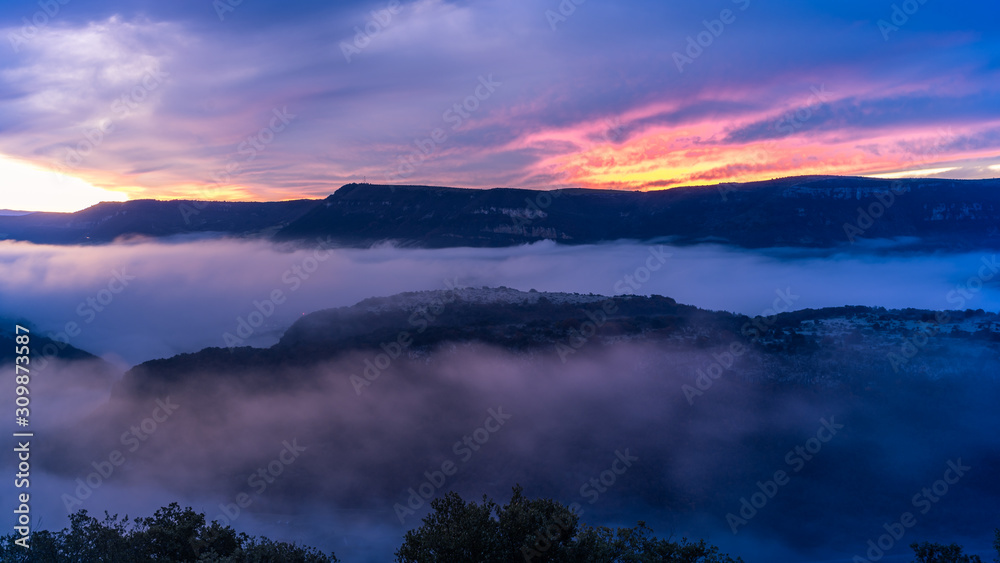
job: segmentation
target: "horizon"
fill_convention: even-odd
[[[0,207],[0,215],[22,215],[36,213],[75,213],[99,205],[109,203],[126,203],[144,201],[167,202],[182,202],[186,201],[199,202],[262,203],[275,203],[295,201],[320,201],[332,195],[341,188],[351,185],[365,185],[378,187],[399,188],[415,187],[420,188],[471,190],[487,191],[501,189],[532,191],[553,191],[569,189],[580,189],[570,187],[549,189],[505,186],[483,187],[452,186],[428,184],[384,184],[360,181],[342,184],[325,195],[285,199],[191,199],[182,197],[162,198],[149,197],[133,199],[103,200],[90,203],[78,208],[55,211],[39,209],[13,209]],[[701,188],[706,189],[724,186],[758,184],[800,178],[842,178],[882,180],[916,180],[925,179],[951,181],[984,181],[1000,179],[1000,176],[977,178],[916,177],[861,176],[812,174],[786,176],[743,182],[723,182],[681,185],[651,190],[618,190],[594,188],[583,188],[595,191],[602,191],[635,193],[662,192],[682,188]]]

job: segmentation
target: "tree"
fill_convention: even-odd
[[[652,537],[652,531],[641,522],[636,528],[612,530],[608,528],[580,525],[578,516],[570,509],[551,499],[526,499],[520,486],[515,486],[509,504],[500,506],[485,496],[481,504],[467,503],[455,492],[430,502],[433,512],[424,518],[422,526],[406,533],[403,544],[396,553],[397,563],[432,563],[462,561],[473,561],[487,563],[512,563],[524,561],[532,563],[737,563],[732,558],[719,554],[717,548],[708,546],[703,542],[689,544],[685,538],[679,543]]]
[[[215,522],[206,525],[205,516],[189,508],[181,509],[176,502],[158,509],[152,517],[138,518],[130,522],[128,516],[120,520],[118,515],[107,515],[103,521],[88,515],[85,509],[70,515],[70,527],[58,532],[38,531],[33,534],[30,551],[14,544],[15,534],[0,537],[0,561],[7,563],[60,563],[66,561],[77,563],[132,563],[138,561],[221,563],[332,563],[338,561],[334,555],[327,556],[315,549],[249,536]]]
[[[615,531],[605,527],[586,527],[578,540],[577,561],[592,563],[657,563],[661,562],[680,563],[734,563],[742,560],[734,560],[727,555],[719,553],[718,547],[708,545],[704,540],[690,544],[685,537],[678,543],[652,536],[653,530],[640,521],[635,528],[619,528]]]
[[[166,507],[158,509],[152,517],[138,518],[130,540],[133,546],[143,555],[165,557],[172,561],[197,561],[200,552],[204,547],[201,533],[205,526],[205,517],[189,508],[181,510],[175,502]]]
[[[936,543],[923,542],[921,543],[914,543],[909,546],[914,550],[916,558],[914,563],[983,563],[981,557],[974,555],[966,555],[962,553],[963,548],[957,544],[951,544],[947,545]]]
[[[485,496],[482,506],[474,503],[466,504],[456,493],[450,493],[443,498],[434,500],[431,505],[435,511],[423,520],[424,525],[416,531],[409,531],[405,536],[403,544],[396,553],[398,560],[413,563],[429,563],[435,561],[491,561],[498,549],[499,529],[492,516],[497,507],[493,501],[488,501]]]

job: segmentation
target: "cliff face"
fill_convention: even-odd
[[[364,245],[392,239],[402,244],[430,247],[467,246],[507,246],[548,239],[567,244],[585,244],[618,239],[646,240],[667,237],[680,244],[713,241],[751,248],[781,246],[804,247],[838,247],[871,239],[906,238],[914,249],[963,249],[1000,247],[1000,181],[907,180],[898,182],[864,178],[834,177],[799,177],[751,184],[675,189],[647,193],[576,190],[537,191],[508,189],[470,190],[409,186],[346,185],[304,216],[281,230],[277,236],[283,239],[305,239],[328,235],[346,245]]]
[[[157,237],[182,234],[215,233],[233,236],[273,237],[277,240],[315,242],[317,236],[340,246],[362,247],[387,241],[409,247],[503,247],[550,239],[562,244],[588,244],[621,239],[647,240],[668,238],[675,244],[714,242],[744,247],[860,248],[866,239],[900,239],[912,250],[1000,249],[1000,180],[887,180],[847,177],[796,177],[756,183],[682,188],[643,193],[572,189],[544,191],[499,188],[486,190],[414,186],[345,185],[325,199],[264,203],[191,202],[142,200],[122,203],[104,203],[73,214],[38,213],[22,216],[0,216],[0,239],[26,240],[40,243],[77,244],[103,243],[134,235]]]

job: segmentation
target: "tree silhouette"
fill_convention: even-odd
[[[0,537],[0,561],[7,563],[127,563],[146,561],[218,563],[332,563],[338,561],[334,555],[327,556],[315,549],[249,536],[215,522],[206,525],[205,516],[189,508],[181,509],[176,502],[157,510],[153,516],[131,520],[106,513],[102,521],[81,510],[70,516],[70,527],[58,532],[37,531],[32,535],[30,551],[14,544],[15,534]]]
[[[641,522],[634,528],[610,529],[579,524],[579,517],[569,508],[551,499],[526,499],[520,486],[515,486],[509,503],[502,507],[484,495],[482,504],[467,502],[453,492],[431,502],[433,512],[424,518],[422,526],[408,532],[396,555],[398,563],[439,563],[450,562],[511,563],[519,562],[542,563],[734,563],[740,562],[718,553],[718,549],[702,542],[690,543],[685,539],[678,543],[653,537],[652,531]]]

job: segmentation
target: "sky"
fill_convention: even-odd
[[[1000,169],[1000,35],[995,24],[1000,8],[995,2],[726,0],[676,2],[576,0],[377,0],[291,3],[260,0],[185,0],[173,1],[41,0],[0,3],[0,209],[72,211],[100,201],[151,198],[270,200],[325,197],[347,182],[408,183],[469,187],[586,188],[649,190],[685,185],[759,180],[801,174],[834,174],[971,178],[996,177]]]

